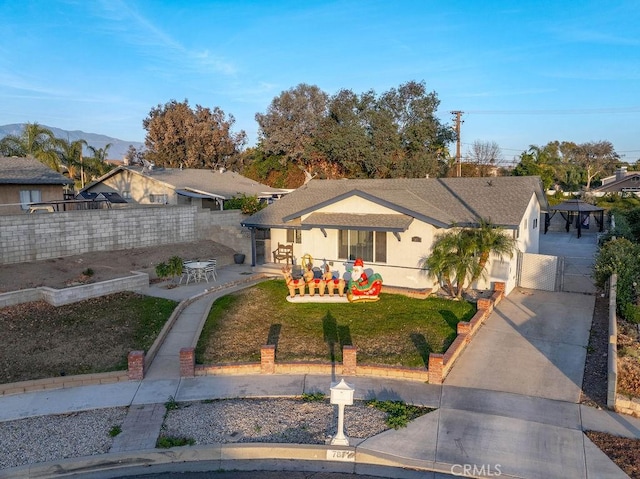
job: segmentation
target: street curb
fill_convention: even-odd
[[[174,465],[180,464],[180,471],[203,471],[202,464],[206,462],[206,470],[213,471],[233,470],[320,471],[360,474],[384,473],[384,477],[391,477],[399,479],[412,479],[423,478],[426,472],[451,474],[458,465],[432,461],[411,460],[368,450],[364,447],[317,445],[297,445],[274,443],[245,443],[241,444],[217,444],[205,446],[195,446],[162,450],[148,450],[126,453],[113,453],[69,459],[12,468],[0,471],[0,479],[22,479],[26,477],[34,479],[54,479],[81,475],[85,477],[116,478],[142,474],[159,473],[171,470],[176,472]],[[516,479],[516,476],[501,474],[506,479]],[[328,457],[340,457],[333,460]]]

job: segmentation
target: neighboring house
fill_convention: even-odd
[[[120,166],[112,170],[82,190],[81,193],[117,193],[129,203],[140,204],[162,204],[166,205],[195,204],[202,208],[217,210],[224,209],[224,201],[238,195],[256,196],[263,200],[268,201],[286,194],[288,190],[272,188],[233,172],[224,170],[199,169],[159,168],[148,165],[144,167],[128,166]]]
[[[604,178],[601,186],[593,190],[593,193],[598,196],[608,193],[625,193],[629,192],[637,195],[640,194],[640,171],[627,171],[627,167],[618,167],[614,175]]]
[[[55,201],[62,201],[64,197],[65,187],[73,186],[73,181],[43,164],[35,158],[0,157],[0,215],[28,213],[31,203],[37,203]]]
[[[517,240],[517,249],[522,252],[539,253],[540,212],[546,211],[547,203],[539,177],[498,177],[492,178],[389,179],[369,180],[313,180],[243,221],[242,225],[253,230],[253,264],[256,258],[256,232],[270,228],[271,245],[264,247],[274,249],[279,244],[292,243],[294,260],[299,264],[307,253],[314,258],[314,266],[321,266],[325,263],[343,276],[357,257],[362,258],[367,268],[382,275],[384,284],[410,288],[431,288],[435,283],[419,267],[421,260],[430,254],[432,244],[437,235],[455,225],[475,226],[480,218],[488,219]],[[505,281],[508,292],[516,285],[517,253],[512,258],[492,258],[487,266],[487,278],[475,286],[479,289],[490,289],[495,281]],[[264,258],[272,258],[268,249]]]

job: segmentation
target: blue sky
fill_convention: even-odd
[[[360,93],[370,90],[381,93],[411,80],[422,81],[441,101],[437,116],[452,126],[451,110],[463,110],[462,151],[464,155],[475,140],[498,143],[507,161],[533,145],[543,145],[552,140],[582,142],[608,140],[629,163],[640,159],[640,7],[636,0],[584,1],[433,1],[429,0],[255,1],[11,0],[0,3],[3,32],[0,42],[0,124],[34,122],[60,128],[104,134],[128,141],[144,141],[142,122],[152,108],[173,99],[212,108],[216,106],[236,118],[235,130],[244,129],[253,145],[257,137],[256,112],[265,112],[273,97],[301,83],[316,85],[330,95],[344,88]]]

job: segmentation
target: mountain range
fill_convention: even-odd
[[[143,146],[143,142],[127,141],[100,134],[86,132],[78,130],[70,131],[41,124],[39,125],[52,131],[55,137],[67,139],[73,141],[83,139],[91,146],[97,149],[104,148],[107,144],[111,144],[107,153],[108,159],[115,160],[122,160],[131,145],[138,149]],[[10,135],[20,136],[24,129],[25,123],[17,124],[0,125],[0,138]]]

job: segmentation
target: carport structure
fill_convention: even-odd
[[[545,215],[545,228],[544,233],[546,234],[552,217],[559,211],[565,221],[565,228],[568,233],[573,222],[577,230],[577,237],[580,238],[582,233],[582,228],[589,228],[591,215],[599,226],[599,232],[603,232],[604,216],[604,208],[598,207],[585,202],[581,200],[574,199],[565,201],[557,205],[549,207],[549,211]]]

